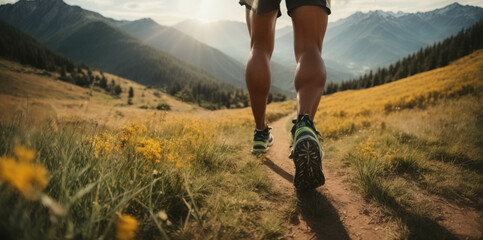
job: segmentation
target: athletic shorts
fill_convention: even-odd
[[[280,6],[281,0],[239,0],[239,4],[243,6],[244,5],[249,9],[259,14],[266,13],[278,9],[278,17],[282,16],[281,15]],[[330,4],[331,0],[285,0],[288,11],[287,13],[290,17],[291,14],[297,7],[309,5],[315,6],[319,6],[327,9],[329,15],[331,12]]]

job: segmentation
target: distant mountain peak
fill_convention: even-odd
[[[48,5],[53,6],[63,6],[68,5],[62,0],[20,0],[13,5],[16,6],[27,6],[31,8],[36,8],[40,6],[48,4]]]
[[[465,6],[458,3],[459,2],[455,2],[453,3],[448,5],[440,9],[453,9],[463,7]]]
[[[449,12],[456,11],[465,11],[465,9],[470,9],[479,8],[477,7],[476,7],[468,5],[462,5],[457,2],[454,2],[454,3],[447,5],[441,8],[439,8],[429,12],[427,13],[445,14]]]
[[[24,2],[33,3],[38,3],[40,4],[45,3],[52,3],[65,4],[63,0],[20,0],[19,3],[26,3]]]
[[[448,7],[463,6],[457,2],[455,2],[447,6]]]
[[[149,24],[158,24],[151,18],[142,18],[135,21],[137,22]]]
[[[121,24],[129,25],[136,28],[139,27],[163,27],[160,25],[151,18],[142,18],[137,20],[131,21],[122,21]]]
[[[408,14],[408,13],[401,11],[396,12],[390,11],[389,11],[378,10],[368,11],[367,15],[379,16],[384,18],[393,17],[397,18]],[[359,16],[364,16],[364,14],[362,14]]]

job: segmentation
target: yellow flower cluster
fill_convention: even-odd
[[[166,162],[174,163],[176,167],[190,167],[192,162],[196,157],[196,153],[202,146],[214,141],[216,137],[218,127],[220,127],[218,122],[214,122],[209,120],[203,120],[197,119],[187,116],[177,117],[176,121],[168,121],[164,127],[166,136],[167,135],[172,137],[169,139],[160,140],[162,147],[162,157]]]
[[[104,132],[104,133],[98,136],[94,137],[92,142],[96,156],[105,156],[111,154],[115,147],[114,138],[111,136],[106,132]]]
[[[144,134],[147,130],[146,126],[141,124],[131,123],[131,124],[123,126],[121,130],[122,130],[122,136],[120,139],[119,145],[122,149],[123,148],[131,142],[134,141],[133,138],[138,135]]]
[[[207,142],[213,140],[215,136],[215,128],[214,124],[210,124],[209,122],[205,122],[198,120],[191,120],[190,123],[183,126],[182,135],[181,139],[183,145],[187,144],[193,148],[198,147],[202,144]]]
[[[159,163],[161,158],[161,154],[163,147],[161,142],[163,141],[159,138],[155,138],[157,139],[142,139],[136,142],[136,149],[138,153],[146,159],[156,163]]]
[[[386,153],[383,159],[384,160],[384,164],[388,166],[389,166],[393,165],[393,161],[394,161],[397,155],[396,156],[396,151],[395,151],[391,148],[389,148]]]
[[[360,155],[362,160],[366,161],[375,159],[377,155],[376,151],[374,147],[374,142],[371,140],[373,139],[368,139],[367,141],[359,144],[358,147],[358,152]]]
[[[93,144],[96,156],[111,154],[116,147],[119,154],[126,150],[126,146],[133,146],[137,154],[143,158],[154,163],[158,163],[163,160],[174,164],[178,168],[191,166],[191,161],[196,158],[196,153],[200,147],[215,140],[216,134],[216,124],[209,121],[190,118],[186,116],[172,121],[167,121],[163,127],[164,134],[171,137],[170,139],[152,138],[147,138],[145,134],[147,130],[147,126],[134,123],[123,126],[121,136],[117,139],[106,132],[93,138],[87,139],[88,144]]]
[[[22,162],[31,162],[35,157],[35,152],[26,148],[23,146],[18,146],[14,147],[14,154],[19,161]]]
[[[119,215],[119,216],[116,227],[116,235],[117,239],[122,240],[130,240],[135,238],[136,232],[138,229],[139,222],[133,217],[129,215]]]
[[[85,143],[93,146],[96,156],[105,156],[110,154],[118,147],[120,151],[128,145],[136,143],[135,138],[137,136],[145,133],[147,129],[145,125],[133,123],[132,124],[126,125],[122,127],[122,135],[118,141],[106,131],[102,134],[91,138],[86,138]]]
[[[47,175],[47,170],[42,166],[31,162],[35,157],[35,152],[27,149],[21,146],[17,146],[14,150],[15,158],[9,157],[0,157],[0,179],[8,183],[14,187],[28,200],[37,200],[40,196],[41,191],[47,186],[48,182]]]
[[[191,164],[190,162],[195,158],[195,154],[190,151],[188,146],[186,144],[186,140],[180,139],[171,139],[170,141],[166,141],[165,144],[164,158],[167,162],[174,163],[176,168],[180,168],[185,166],[189,168],[190,166],[191,168]]]

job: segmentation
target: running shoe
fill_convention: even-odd
[[[293,145],[292,152],[290,158],[292,158],[294,162],[296,170],[294,180],[294,185],[297,190],[305,190],[317,188],[325,183],[325,178],[322,169],[322,159],[324,154],[321,148],[318,137],[319,133],[315,129],[314,123],[310,119],[308,115],[299,115],[297,119],[293,121],[294,125],[292,129]]]
[[[271,133],[270,132],[271,128],[267,126],[264,130],[259,130],[255,129],[254,134],[253,146],[252,151],[253,154],[264,153],[266,153],[271,145],[273,144],[273,137]]]

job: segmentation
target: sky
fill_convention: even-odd
[[[163,25],[173,25],[186,19],[197,19],[203,22],[207,22],[221,20],[227,20],[245,22],[245,9],[238,4],[238,0],[64,0],[67,4],[80,6],[83,8],[97,12],[105,16],[120,20],[133,20],[143,18],[151,18]],[[443,7],[456,1],[454,0],[332,0],[332,13],[329,17],[329,22],[344,18],[358,11],[367,12],[371,10],[414,12],[423,12]],[[283,0],[281,6],[283,16],[278,20],[277,27],[283,27],[291,24],[291,20],[286,13],[285,0]],[[483,0],[460,0],[459,3],[465,5],[471,5],[483,7]],[[0,0],[0,4],[17,2],[15,0]]]

